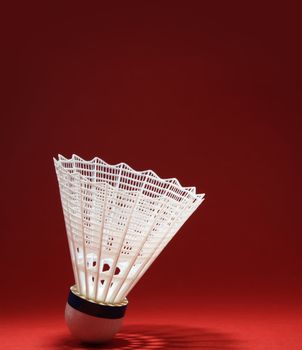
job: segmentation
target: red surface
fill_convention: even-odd
[[[301,196],[301,66],[302,62],[300,12],[295,3],[261,2],[232,2],[210,3],[196,2],[176,3],[98,4],[53,4],[24,2],[7,4],[1,11],[2,119],[0,143],[2,152],[0,261],[1,265],[1,315],[10,319],[0,339],[12,348],[28,334],[27,348],[41,348],[44,337],[50,349],[65,334],[61,316],[68,289],[73,280],[52,157],[60,153],[69,156],[74,152],[88,159],[98,155],[110,163],[125,161],[138,170],[152,168],[163,177],[177,177],[185,186],[196,185],[199,192],[206,192],[206,201],[187,223],[129,296],[135,317],[129,314],[129,322],[144,325],[149,322],[145,304],[152,310],[165,301],[166,312],[159,310],[151,322],[167,324],[166,336],[170,337],[169,324],[175,323],[180,327],[201,327],[220,334],[239,333],[238,339],[253,349],[301,349],[296,310],[300,310],[302,285],[300,200]],[[55,312],[50,320],[43,306],[47,292],[47,307]],[[191,321],[181,315],[192,309],[197,316]],[[18,317],[26,315],[25,328],[21,329]],[[270,305],[280,305],[281,309],[271,314]],[[224,311],[212,310],[215,305],[220,305]],[[170,313],[181,302],[173,317]],[[190,328],[184,341],[189,341]],[[17,328],[22,337],[15,337]]]
[[[144,312],[129,308],[123,329],[112,342],[101,346],[96,346],[92,348],[103,349],[174,349],[227,350],[266,350],[270,349],[279,350],[300,350],[302,342],[302,326],[301,309],[293,311],[280,306],[260,308],[256,307],[238,306],[238,305],[226,308],[220,305],[218,309],[211,305],[211,309],[204,307],[198,311],[193,309],[172,311],[161,306],[161,311],[144,308]],[[62,315],[46,313],[42,317],[38,315],[24,318],[14,318],[1,323],[0,330],[1,348],[21,350],[34,349],[87,349],[91,348],[72,339],[64,323]]]

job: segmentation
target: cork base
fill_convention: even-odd
[[[103,305],[91,302],[79,296],[71,289],[65,311],[65,321],[73,337],[83,342],[90,343],[102,343],[110,341],[121,328],[124,315],[126,309],[126,305]]]

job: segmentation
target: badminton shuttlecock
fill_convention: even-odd
[[[110,340],[119,329],[127,306],[127,295],[183,224],[202,202],[204,194],[196,194],[195,187],[182,187],[177,179],[161,179],[152,170],[136,171],[124,163],[110,165],[98,158],[86,161],[75,155],[69,160],[59,154],[58,160],[54,159],[58,181],[75,281],[75,285],[71,288],[65,312],[65,317],[69,328],[76,337],[85,341],[99,342]]]

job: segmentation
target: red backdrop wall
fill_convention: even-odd
[[[51,291],[50,305],[62,309],[69,287],[73,282],[63,218],[52,158],[59,153],[69,157],[73,152],[88,159],[98,155],[109,163],[126,162],[139,171],[152,167],[161,177],[177,177],[184,186],[196,185],[198,192],[206,192],[206,200],[186,224],[129,296],[136,303],[161,299],[172,305],[177,300],[265,299],[274,300],[286,296],[289,300],[300,295],[301,287],[301,230],[299,213],[301,197],[300,185],[301,119],[300,109],[301,76],[300,15],[297,9],[269,3],[178,3],[104,4],[47,4],[43,3],[23,3],[4,9],[2,24],[2,78],[3,86],[1,110],[1,154],[2,158],[1,185],[1,296],[7,298],[4,307],[37,309],[42,303],[45,291]]]

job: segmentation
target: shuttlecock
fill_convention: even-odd
[[[124,163],[110,165],[97,157],[88,162],[74,154],[70,160],[60,155],[54,160],[58,181],[75,281],[75,285],[71,288],[65,311],[65,319],[72,334],[79,339],[90,342],[103,342],[111,339],[120,328],[127,306],[127,295],[184,223],[203,201],[204,194],[196,194],[195,187],[182,187],[176,178],[162,179],[152,171],[136,171]]]

